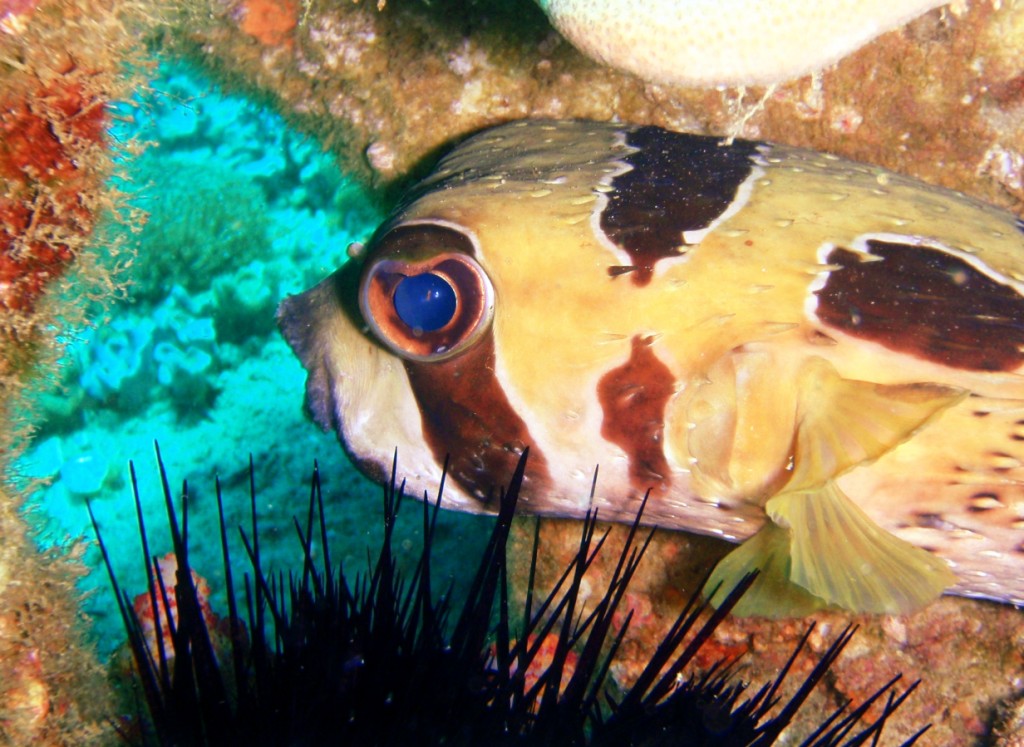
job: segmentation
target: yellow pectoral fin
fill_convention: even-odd
[[[956,581],[951,571],[941,559],[909,544],[875,525],[831,480],[818,489],[787,492],[771,498],[766,506],[770,521],[753,537],[722,560],[706,588],[719,584],[727,591],[746,573],[757,568],[762,574],[734,611],[739,614],[775,617],[802,616],[828,604],[857,612],[897,614],[912,611],[932,601]],[[720,602],[724,595],[720,590],[711,601]]]
[[[804,365],[799,377],[800,396],[792,475],[785,487],[786,492],[815,488],[857,464],[875,459],[907,439],[935,415],[959,401],[966,392],[951,387],[923,383],[891,385],[842,378],[831,364],[820,358],[813,358]]]
[[[924,550],[913,546],[879,527],[844,494],[832,481],[817,489],[783,493],[769,500],[766,509],[773,523],[790,528],[790,580],[827,603],[855,611],[877,613],[904,613],[925,605],[955,583],[955,577],[944,561]]]
[[[759,574],[752,585],[733,608],[733,614],[740,616],[758,616],[776,618],[806,616],[826,606],[825,601],[812,595],[801,587],[791,582],[790,531],[768,520],[760,531],[731,552],[717,564],[704,588],[704,593],[712,605],[718,607],[747,574],[756,570]]]
[[[776,492],[778,484],[789,479],[784,469],[791,451],[797,401],[795,388],[784,384],[788,377],[785,361],[779,361],[771,350],[736,350],[723,357],[707,370],[705,380],[697,384],[685,415],[688,426],[687,440],[695,488],[704,495],[735,497],[767,496]]]

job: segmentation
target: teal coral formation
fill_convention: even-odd
[[[119,186],[149,215],[138,236],[139,252],[131,272],[133,299],[153,302],[166,297],[176,284],[195,294],[209,289],[212,283],[224,283],[237,271],[255,261],[264,262],[272,279],[303,266],[294,255],[302,251],[309,260],[316,251],[334,259],[344,258],[345,240],[337,235],[363,229],[375,216],[369,197],[341,173],[330,157],[322,153],[315,142],[286,128],[280,118],[239,97],[208,95],[205,82],[164,64],[165,76],[157,91],[133,103],[129,119],[134,128],[118,134],[125,139],[144,133],[154,144],[131,164],[129,180]]]
[[[140,251],[131,273],[133,282],[132,295],[139,300],[160,300],[177,284],[192,292],[202,291],[213,278],[231,272],[236,266],[268,255],[268,202],[264,189],[228,164],[218,163],[216,159],[204,162],[197,153],[165,155],[160,147],[146,152],[133,167],[139,181],[138,204],[148,212],[148,218],[139,236]]]
[[[139,318],[120,316],[113,318],[110,323],[86,330],[79,345],[73,347],[71,353],[75,358],[71,373],[78,373],[78,382],[87,396],[84,407],[108,407],[124,414],[144,412],[154,400],[169,399],[182,414],[198,415],[206,411],[212,402],[213,389],[209,382],[219,370],[219,360],[215,361],[217,338],[213,317],[206,315],[208,304],[193,304],[186,291],[175,285],[166,301],[151,309],[151,316]]]

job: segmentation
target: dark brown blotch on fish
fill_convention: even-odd
[[[448,360],[430,363],[404,362],[412,390],[419,406],[425,438],[439,464],[450,457],[448,477],[455,480],[467,493],[487,502],[489,497],[497,507],[496,477],[513,473],[524,447],[531,446],[530,463],[524,482],[524,501],[533,492],[543,490],[551,482],[545,455],[535,447],[526,424],[513,409],[495,373],[495,357],[493,337],[489,334],[464,354]]]
[[[668,483],[670,471],[664,452],[664,419],[666,406],[674,391],[675,378],[669,368],[654,354],[649,337],[633,336],[630,357],[624,364],[607,372],[600,380],[597,387],[598,398],[603,410],[602,437],[622,448],[627,453],[631,483],[641,490]]]
[[[629,255],[634,267],[629,276],[638,287],[649,284],[657,261],[679,256],[685,249],[683,233],[707,228],[734,204],[739,187],[752,173],[758,142],[737,140],[727,145],[719,138],[669,132],[656,127],[641,127],[626,133],[626,144],[637,150],[620,159],[633,168],[613,178],[607,204],[600,216],[600,227],[609,239]],[[609,273],[613,278],[617,274],[610,269]]]
[[[940,248],[869,239],[870,258],[840,246],[829,252],[826,263],[838,267],[829,272],[824,286],[817,292],[817,316],[824,324],[896,351],[955,368],[982,371],[1011,371],[1024,364],[1024,298],[1017,290],[988,276],[964,260]]]

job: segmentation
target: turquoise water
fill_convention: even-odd
[[[41,548],[70,547],[77,538],[93,539],[84,502],[91,501],[123,588],[135,595],[144,589],[144,573],[128,474],[128,461],[135,462],[154,554],[171,550],[154,458],[154,441],[158,439],[173,487],[188,481],[192,565],[210,584],[214,609],[225,610],[213,477],[219,476],[225,492],[228,527],[249,526],[248,459],[254,461],[264,567],[287,571],[301,558],[291,517],[304,516],[314,458],[320,463],[332,556],[350,571],[362,570],[378,548],[382,491],[355,472],[333,434],[324,434],[303,415],[304,372],[276,330],[273,313],[281,297],[307,289],[345,260],[348,243],[366,239],[380,218],[370,199],[314,141],[290,129],[280,117],[243,98],[223,93],[186,65],[164,61],[148,87],[118,109],[111,134],[115,142],[149,144],[141,155],[123,158],[123,178],[118,185],[149,218],[117,230],[138,248],[127,274],[130,299],[97,312],[92,327],[72,331],[60,388],[44,396],[42,428],[18,467],[24,476],[47,483],[32,494],[27,510]],[[87,616],[102,653],[108,653],[125,638],[98,551],[93,544],[84,556],[90,571],[80,582]],[[490,532],[486,520],[452,514],[440,521],[435,556],[443,564],[445,542],[465,546]],[[417,558],[420,514],[407,505],[396,551],[410,564]],[[238,580],[248,565],[236,531],[230,530]]]

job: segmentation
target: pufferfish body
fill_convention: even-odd
[[[414,496],[435,487],[450,454],[444,505],[477,513],[496,510],[498,485],[529,445],[531,458],[519,506],[532,513],[631,521],[649,490],[646,522],[743,543],[720,563],[707,586],[727,588],[754,567],[762,572],[742,611],[780,617],[831,605],[870,613],[914,610],[943,592],[1024,603],[1024,224],[1007,212],[888,171],[799,148],[608,123],[530,120],[488,129],[457,146],[402,202],[359,255],[313,289],[283,301],[278,317],[284,333],[308,371],[307,404],[321,427],[336,429],[349,454],[371,477],[387,475],[396,446]]]

